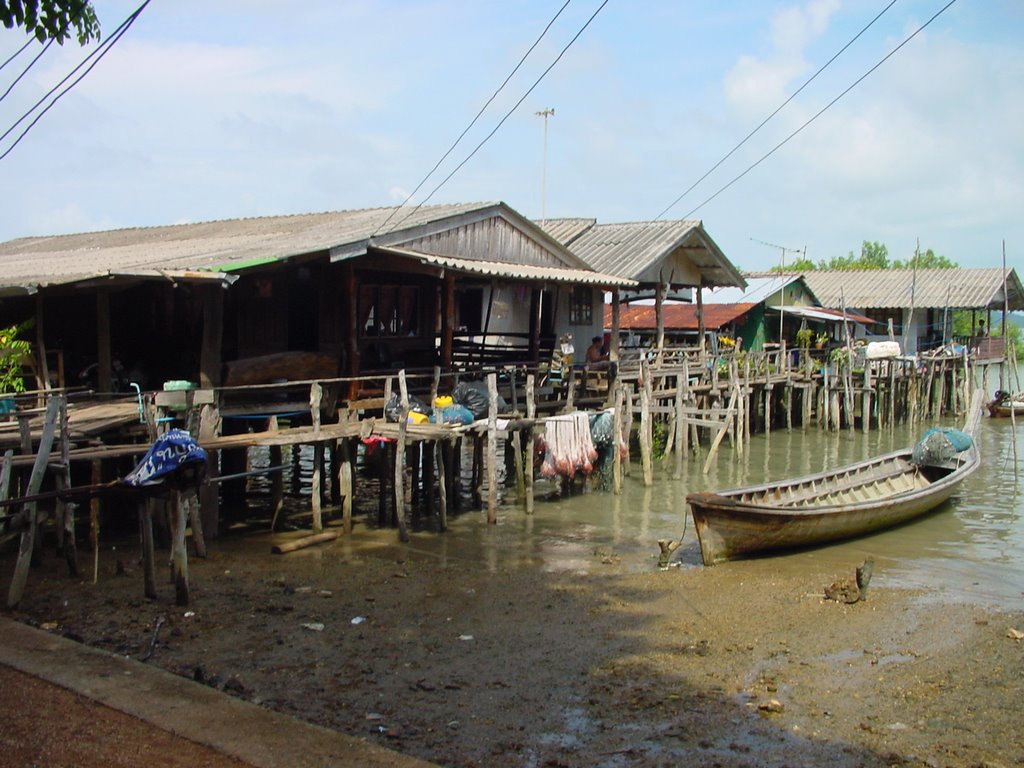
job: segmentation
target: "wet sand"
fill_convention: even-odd
[[[875,765],[967,766],[1024,764],[1024,643],[1009,636],[1012,629],[1024,631],[1024,604],[995,608],[934,602],[927,593],[890,587],[877,569],[867,601],[849,605],[823,600],[823,586],[852,573],[857,561],[840,573],[815,567],[778,569],[768,560],[640,572],[624,567],[614,548],[596,546],[585,569],[548,573],[536,567],[486,568],[469,559],[439,558],[394,543],[394,531],[357,531],[353,537],[285,555],[271,555],[269,535],[243,536],[212,542],[208,559],[189,561],[194,603],[186,610],[173,605],[173,587],[161,580],[159,601],[145,600],[135,544],[129,540],[103,551],[99,584],[69,579],[51,552],[31,574],[22,609],[7,615],[136,659],[153,650],[149,662],[271,708],[446,766]],[[3,590],[13,568],[12,554],[0,559]],[[158,618],[165,619],[153,646]]]

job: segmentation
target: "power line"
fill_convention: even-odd
[[[3,101],[10,93],[17,84],[29,71],[46,52],[53,43],[52,37],[43,47],[42,49],[13,81],[4,93],[0,97],[0,101]],[[5,66],[18,54],[16,53],[3,65]],[[26,45],[18,53],[25,50]]]
[[[725,155],[659,214],[655,217],[655,221],[661,219],[687,195],[738,150],[797,96],[872,26],[895,4],[896,0],[891,0],[888,5],[884,8],[864,27],[781,104]]]
[[[522,57],[510,73],[480,109],[476,115],[437,162],[412,191],[375,231],[374,236],[385,228],[397,212],[409,202],[452,152],[478,120],[484,112],[504,88],[544,37],[571,1],[567,0],[548,23],[538,37]]]
[[[567,51],[590,25],[596,17],[607,4],[609,0],[604,0],[601,4],[551,63],[516,103],[502,118],[498,123],[470,153],[465,159],[461,162],[438,184],[433,189],[424,200],[419,203],[400,221],[392,229],[396,229],[418,211],[445,184],[489,141],[505,122],[518,108],[561,59]]]
[[[17,51],[14,53],[6,60],[0,66],[0,71],[9,64],[30,46],[34,41],[35,43],[35,38],[31,38]]]
[[[916,30],[866,72],[788,136],[746,169],[697,206],[687,213],[683,218],[687,218],[721,194],[749,173],[800,133],[825,112],[863,81],[956,2],[956,0],[949,0],[949,2]]]
[[[94,61],[74,80],[49,103],[29,124],[6,151],[0,154],[0,160],[4,160],[39,121],[57,102],[86,76],[112,48],[132,25],[151,0],[145,0],[139,7],[122,22],[111,36],[92,52],[77,66],[23,115],[6,131],[0,137],[0,141],[6,138],[19,124],[25,120],[44,102],[92,58],[96,57]]]

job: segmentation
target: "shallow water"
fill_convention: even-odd
[[[503,488],[497,525],[488,525],[485,511],[470,510],[450,515],[447,533],[413,529],[410,545],[399,546],[395,529],[376,529],[375,481],[363,479],[357,494],[362,500],[355,536],[342,548],[404,558],[473,562],[493,572],[524,567],[598,574],[612,567],[633,572],[658,569],[658,539],[684,539],[672,560],[673,567],[702,568],[695,532],[684,499],[691,490],[726,488],[822,471],[913,444],[931,423],[870,431],[825,432],[816,427],[754,435],[741,458],[726,441],[707,476],[702,471],[707,449],[685,461],[683,479],[674,481],[659,463],[653,487],[644,487],[640,467],[635,462],[619,496],[598,490],[557,499],[557,484],[541,481],[536,488],[535,514],[528,516],[515,499],[515,488]],[[791,553],[714,566],[736,569],[738,578],[769,578],[773,575],[828,572],[849,573],[868,555],[875,557],[874,585],[925,589],[929,598],[1018,607],[1024,595],[1024,501],[1021,493],[1024,474],[1024,423],[1015,430],[1009,420],[985,417],[978,438],[983,464],[953,499],[930,514],[903,526],[842,543]],[[309,457],[302,454],[301,473],[292,487],[294,505],[308,506]],[[941,425],[958,426],[952,419]]]

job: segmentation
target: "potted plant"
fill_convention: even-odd
[[[815,345],[817,349],[822,349],[828,342],[830,337],[825,331],[819,332],[815,338]]]
[[[796,332],[796,341],[799,348],[804,349],[808,349],[814,339],[815,335],[813,330],[809,328],[802,328]]]

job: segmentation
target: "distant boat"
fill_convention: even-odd
[[[775,550],[793,549],[855,537],[906,522],[936,508],[955,494],[961,483],[981,465],[975,438],[985,394],[977,391],[962,433],[954,430],[931,430],[916,448],[902,450],[806,477],[717,492],[696,492],[687,495],[699,539],[703,564],[707,565]],[[930,447],[945,442],[948,449],[939,455]]]
[[[997,390],[994,394],[993,400],[987,406],[991,417],[1008,417],[1012,416],[1016,418],[1024,417],[1024,393],[1011,394],[1002,390]]]

